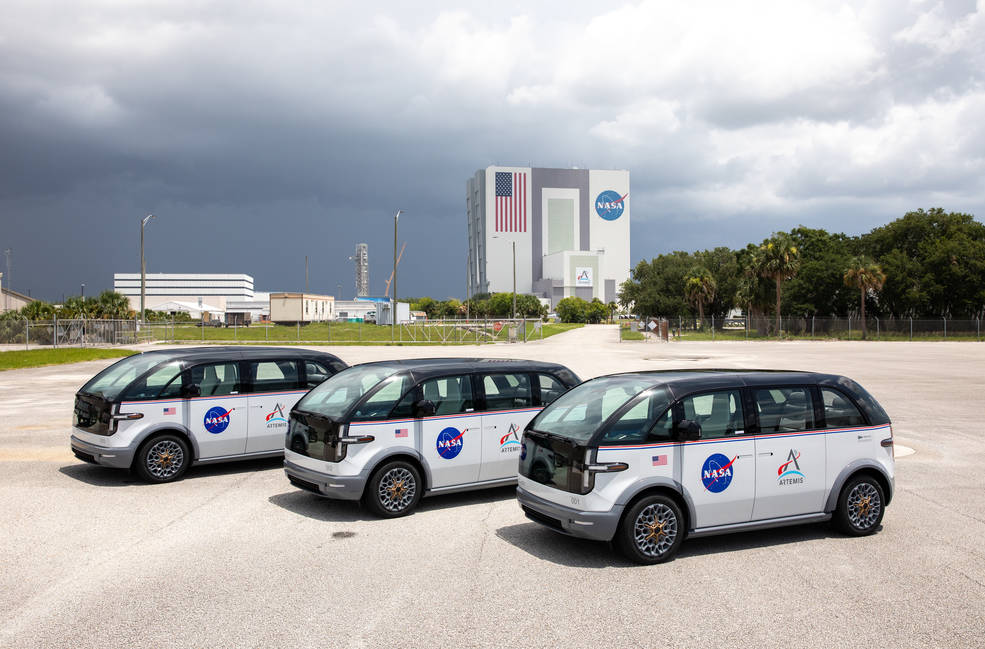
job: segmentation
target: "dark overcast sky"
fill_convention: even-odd
[[[400,240],[408,242],[399,280],[400,295],[463,296],[466,243],[463,188],[469,175],[490,164],[630,169],[633,199],[632,262],[664,252],[744,245],[799,224],[859,234],[922,206],[985,215],[985,1],[948,1],[679,3],[566,3],[562,16],[552,3],[314,3],[250,2],[5,0],[0,30],[0,249],[13,248],[12,288],[50,299],[112,287],[112,273],[138,271],[138,219],[151,211],[159,216],[147,227],[148,272],[240,272],[254,275],[257,291],[303,289],[305,254],[310,256],[311,291],[353,294],[352,253],[356,242],[369,242],[372,292],[381,293],[392,258],[392,214],[402,207]]]

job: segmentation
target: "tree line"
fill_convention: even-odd
[[[71,296],[60,305],[40,300],[33,301],[18,310],[13,310],[0,314],[0,319],[50,320],[56,317],[62,319],[131,319],[137,316],[137,312],[130,308],[129,301],[126,296],[111,290],[107,290],[94,297]],[[175,315],[165,312],[146,310],[146,321],[180,320],[190,321],[190,316],[186,313],[179,313]]]
[[[677,251],[639,262],[620,288],[619,302],[637,315],[724,317],[736,307],[752,315],[773,315],[779,331],[779,316],[863,316],[932,318],[979,317],[985,314],[985,225],[974,220],[973,215],[934,209],[913,211],[896,220],[857,237],[800,226],[738,250],[722,247],[692,253]]]

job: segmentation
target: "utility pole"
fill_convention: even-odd
[[[516,317],[516,300],[517,302],[516,293],[516,262],[515,239],[512,243],[513,271],[513,303],[512,308],[513,312],[512,317],[515,321]]]
[[[305,293],[309,292],[309,285],[308,262],[308,257],[306,254],[305,259]]]
[[[140,321],[142,325],[144,321],[145,317],[145,281],[146,269],[144,251],[144,228],[149,220],[156,217],[152,214],[149,214],[141,220],[140,237],[140,255],[141,277]]]
[[[399,215],[405,211],[398,209],[394,216],[394,236],[393,259],[393,293],[391,314],[392,324],[392,334],[391,341],[395,341],[397,314],[397,264],[398,256],[397,247],[398,225]]]
[[[11,259],[12,249],[8,248],[4,251],[6,262],[6,283],[9,291],[12,287],[11,278]],[[9,294],[4,292],[4,312],[9,311]]]

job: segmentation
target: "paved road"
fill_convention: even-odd
[[[73,391],[108,361],[0,373],[0,647],[555,647],[559,646],[696,647],[981,647],[985,621],[985,444],[983,438],[985,345],[970,343],[851,343],[845,342],[619,343],[614,328],[591,327],[532,344],[475,348],[365,347],[326,348],[349,362],[405,356],[465,355],[518,356],[566,363],[584,378],[625,369],[689,367],[757,367],[819,370],[848,374],[866,386],[890,412],[898,441],[917,452],[898,461],[897,493],[878,535],[862,539],[845,538],[820,525],[687,541],[675,562],[655,567],[630,566],[602,544],[561,537],[524,519],[508,489],[431,498],[410,518],[377,521],[355,504],[325,501],[289,486],[277,460],[193,469],[180,483],[152,486],[137,483],[125,473],[81,464],[67,450]]]

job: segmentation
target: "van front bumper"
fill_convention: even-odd
[[[556,504],[518,487],[517,498],[526,516],[535,522],[542,524],[558,532],[572,536],[594,540],[609,541],[614,537],[622,515],[623,507],[618,505],[606,512],[585,512]]]
[[[362,496],[368,477],[364,475],[350,476],[333,476],[320,473],[285,460],[284,465],[285,472],[292,485],[324,497],[343,500],[359,500]]]
[[[132,464],[136,449],[127,447],[107,447],[93,444],[80,439],[73,434],[70,439],[72,451],[78,459],[91,463],[116,468],[129,468]]]

